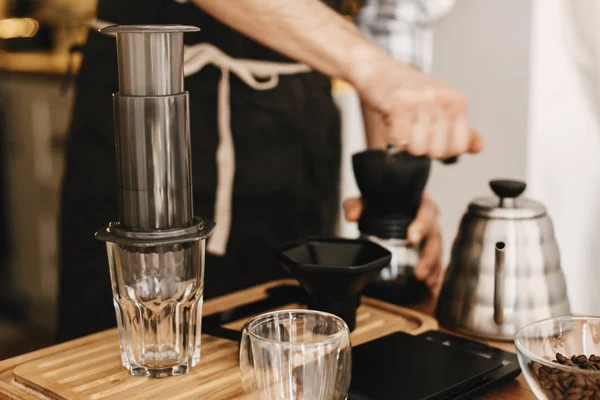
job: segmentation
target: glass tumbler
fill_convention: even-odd
[[[107,246],[115,311],[117,319],[123,366],[136,376],[162,377],[185,374],[198,363],[200,358],[201,324],[203,297],[204,262],[205,240],[182,243],[146,247],[132,246],[107,242]]]
[[[243,328],[239,358],[244,390],[249,399],[258,400],[342,400],[347,398],[351,377],[351,345],[348,326],[341,318],[327,313],[309,310],[283,310],[260,315],[248,321]]]

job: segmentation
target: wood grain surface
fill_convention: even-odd
[[[51,399],[71,400],[88,399],[94,400],[105,399],[164,399],[177,400],[198,399],[231,400],[244,398],[238,363],[238,343],[203,334],[201,362],[188,375],[161,379],[132,377],[121,365],[117,333],[114,329],[0,362],[0,399],[24,399],[28,400]],[[365,297],[357,314],[357,329],[351,334],[354,346],[396,331],[403,331],[415,334],[438,328],[436,321],[431,317],[429,305],[422,305],[420,311],[395,306]],[[205,302],[204,315],[208,315],[266,297],[266,289],[292,281],[271,283]],[[521,375],[518,379],[491,392],[484,399],[536,399]],[[245,321],[238,321],[230,326],[239,329]],[[503,344],[503,348],[513,350],[512,344]],[[291,304],[281,308],[298,308],[298,305]]]

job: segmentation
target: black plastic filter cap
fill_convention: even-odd
[[[360,302],[360,294],[362,290],[382,269],[391,263],[391,253],[381,246],[370,241],[362,239],[320,238],[316,237],[303,239],[285,244],[277,251],[277,257],[284,267],[294,276],[309,295],[310,301],[309,308],[334,314],[345,320],[351,332],[356,327],[356,310]]]

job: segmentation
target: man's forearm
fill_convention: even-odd
[[[356,18],[357,26],[367,38],[381,47],[395,59],[406,64],[410,64],[428,73],[431,67],[433,23],[448,13],[457,0],[366,0]],[[386,144],[381,134],[384,128],[382,117],[363,102],[362,106],[368,147],[373,148],[384,148]]]
[[[387,56],[385,52],[365,38],[354,24],[318,0],[193,0],[197,5],[217,19],[260,43],[330,76],[344,79],[352,83],[360,79],[361,74],[369,74],[369,64],[375,59]],[[357,68],[359,62],[363,65]]]

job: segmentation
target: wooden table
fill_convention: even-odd
[[[117,332],[113,329],[0,362],[0,399],[15,399],[36,400],[44,398],[57,399],[132,399],[167,398],[171,399],[206,398],[217,400],[243,399],[237,359],[237,343],[203,334],[201,363],[186,376],[158,379],[132,377],[120,364]],[[366,298],[359,309],[357,329],[352,333],[352,342],[356,345],[374,338],[369,336],[375,332],[379,337],[397,330],[418,333],[437,328],[437,322],[431,317],[434,304],[432,300],[411,309],[402,308],[375,300]],[[273,282],[206,302],[204,306],[204,315],[209,315],[266,297],[266,289],[283,283]],[[486,394],[482,399],[535,399],[522,374],[517,379]],[[514,345],[510,343],[487,343],[514,352]],[[239,328],[243,321],[231,324]]]

